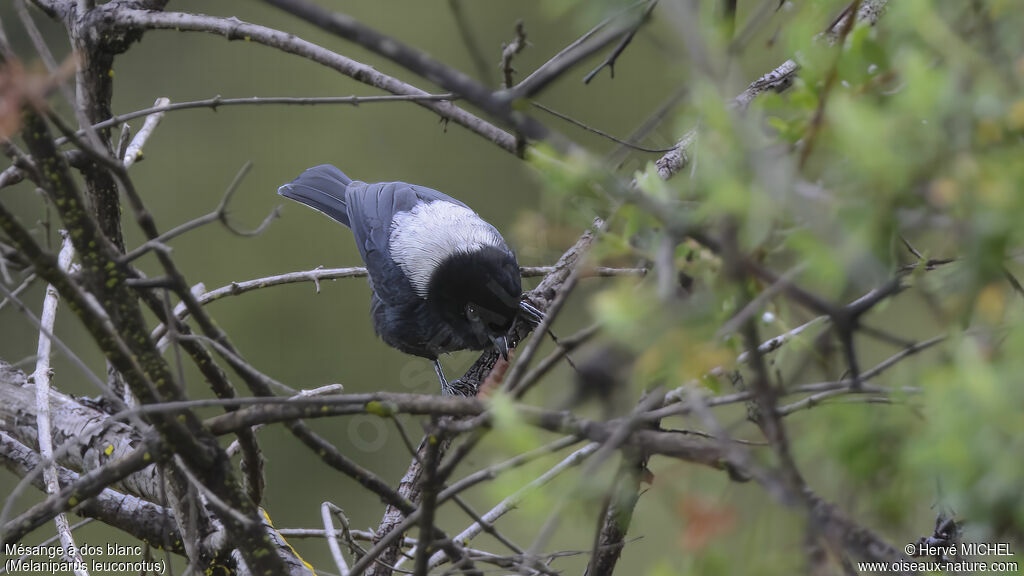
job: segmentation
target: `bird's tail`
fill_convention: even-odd
[[[350,225],[346,207],[346,192],[348,185],[352,183],[351,179],[333,165],[324,164],[307,169],[294,180],[278,188],[278,194],[301,203],[314,209],[347,226]]]

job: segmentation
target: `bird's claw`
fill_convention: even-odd
[[[543,321],[545,313],[536,307],[524,298],[520,300],[519,306],[520,310],[523,314],[524,318],[528,321],[535,327]]]
[[[469,384],[462,381],[462,379],[456,379],[446,384],[442,390],[442,395],[449,396],[459,396],[472,397],[477,394],[477,389]]]

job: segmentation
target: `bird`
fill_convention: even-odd
[[[388,345],[404,353],[432,360],[444,395],[462,393],[457,382],[450,383],[445,376],[438,356],[459,350],[482,350],[492,346],[507,361],[509,350],[509,333],[515,319],[521,314],[530,323],[539,323],[543,313],[523,298],[520,269],[515,255],[498,231],[464,203],[434,189],[404,182],[367,183],[353,180],[335,166],[326,164],[304,170],[298,177],[278,189],[278,194],[307,206],[350,228],[368,273],[371,290],[371,315],[376,334]]]

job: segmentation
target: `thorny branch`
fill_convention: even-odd
[[[732,99],[730,103],[731,107],[739,112],[745,111],[757,96],[768,91],[782,92],[791,86],[799,68],[795,60],[789,59],[753,82],[742,92]],[[675,149],[662,156],[656,163],[659,176],[663,179],[668,179],[689,165],[689,153],[696,139],[697,129],[688,132],[678,140]],[[856,13],[856,19],[873,25],[884,11],[888,0],[869,0]],[[848,26],[850,22],[849,13],[845,10],[843,16],[833,22],[824,33],[829,38],[837,37],[842,29],[849,30]]]
[[[523,403],[521,398],[568,353],[597,334],[597,326],[560,341],[555,351],[530,372],[529,364],[579,279],[588,276],[645,277],[647,267],[599,268],[587,261],[591,246],[607,225],[599,219],[552,267],[524,267],[522,275],[544,277],[524,298],[548,315],[510,367],[491,352],[484,353],[459,381],[468,398],[385,393],[277,396],[275,390],[295,391],[249,364],[204,306],[212,301],[275,285],[329,280],[365,276],[365,268],[316,269],[234,283],[209,291],[188,284],[166,243],[206,223],[227,221],[227,205],[247,167],[242,169],[215,210],[161,234],[127,172],[167,111],[237,105],[413,102],[516,154],[530,141],[548,141],[564,152],[583,150],[513,104],[532,97],[588,57],[615,43],[614,49],[585,79],[614,64],[652,13],[656,0],[641,1],[606,19],[515,85],[511,58],[527,45],[521,22],[500,60],[505,89],[498,92],[412,47],[348,17],[304,0],[264,1],[389,60],[447,91],[435,95],[288,33],[233,18],[163,12],[164,0],[115,0],[105,3],[35,1],[47,16],[64,22],[73,45],[84,58],[76,70],[75,127],[69,126],[42,102],[23,102],[25,153],[9,142],[5,149],[13,164],[0,174],[0,188],[28,179],[42,190],[71,234],[59,258],[48,252],[1,201],[0,226],[5,233],[2,265],[17,258],[28,271],[20,288],[3,292],[25,312],[18,296],[37,277],[49,282],[32,385],[8,364],[0,364],[0,462],[52,496],[9,519],[14,496],[5,504],[0,533],[8,543],[68,511],[99,519],[148,542],[161,542],[200,569],[225,565],[234,573],[308,574],[309,568],[280,536],[299,533],[273,529],[262,512],[262,455],[255,438],[255,428],[279,422],[330,467],[356,480],[388,507],[373,533],[351,531],[341,510],[325,501],[321,513],[335,563],[341,574],[391,574],[405,552],[418,575],[451,561],[451,571],[481,573],[474,563],[488,563],[525,574],[553,574],[547,564],[558,555],[524,549],[496,529],[495,523],[534,491],[589,459],[588,473],[612,454],[623,454],[616,483],[600,515],[587,574],[611,574],[626,544],[626,534],[649,458],[672,458],[722,471],[735,480],[753,479],[784,504],[798,507],[822,540],[859,557],[889,561],[900,556],[886,541],[813,493],[801,474],[784,425],[785,418],[843,394],[886,400],[896,390],[870,382],[890,367],[945,340],[945,335],[910,343],[888,359],[861,373],[852,340],[862,317],[906,288],[902,273],[854,302],[834,305],[739,250],[734,228],[715,236],[699,226],[666,220],[671,232],[692,239],[720,257],[737,286],[756,278],[779,291],[760,298],[744,293],[749,310],[725,327],[741,334],[744,347],[732,366],[712,369],[708,377],[720,377],[742,364],[752,373],[750,390],[706,396],[691,382],[668,392],[651,392],[628,417],[599,421]],[[115,116],[110,109],[112,62],[148,29],[206,32],[259,43],[318,63],[391,95],[314,98],[216,98],[173,104],[161,98],[152,108]],[[397,488],[311,430],[303,419],[370,414],[396,419],[401,415],[430,416],[429,430]],[[99,382],[113,408],[104,413],[49,387],[49,344],[52,338],[57,292],[82,322],[129,393],[120,395]],[[489,400],[475,397],[482,384],[504,380],[514,414],[527,426],[564,435],[559,441],[452,480],[460,465],[496,421]],[[774,382],[765,358],[807,330],[829,323],[845,347],[849,375],[836,381],[781,387]],[[462,492],[505,471],[585,443],[485,513],[479,515],[461,499]],[[757,466],[750,444],[733,440],[718,422],[712,409],[749,400],[757,406],[757,421],[778,465]],[[818,315],[805,324],[762,342],[754,312],[764,300],[784,296]],[[884,8],[885,0],[854,1],[823,34],[828,42],[843,41],[856,21],[875,23]],[[731,108],[741,114],[760,93],[786,88],[799,70],[790,59],[732,99]],[[182,370],[173,370],[161,351],[172,345],[198,367],[217,398],[188,400]],[[687,132],[656,165],[664,180],[686,168],[697,131]],[[438,510],[452,500],[474,521],[452,538],[438,526]],[[147,241],[126,251],[120,215],[122,193]],[[234,433],[243,456],[244,490],[215,436]],[[693,412],[711,432],[661,430],[661,419]],[[487,531],[512,552],[508,557],[466,547],[469,540]],[[109,129],[139,116],[148,118],[139,133],[113,146]],[[145,279],[131,263],[153,252],[165,276]],[[664,206],[634,189],[620,195],[657,215]],[[248,386],[252,396],[239,395],[214,353]],[[520,321],[513,329],[516,342],[528,338],[532,327]],[[224,413],[201,421],[196,408],[223,407]],[[161,324],[153,331],[146,328],[141,303]],[[83,264],[77,273],[68,270],[72,245]],[[210,532],[201,545],[193,542],[199,523]],[[491,120],[461,109],[455,102],[472,104]],[[467,26],[455,0],[451,4],[465,37]],[[72,167],[81,172],[86,194],[80,192]],[[910,247],[928,269],[947,261],[927,261]],[[350,564],[334,536],[347,544]],[[65,521],[60,537],[71,542]],[[252,233],[261,233],[276,211]],[[404,535],[418,525],[417,539]],[[55,141],[50,126],[65,134]]]

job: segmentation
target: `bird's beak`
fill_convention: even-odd
[[[506,336],[502,335],[503,336],[489,336],[495,348],[502,358],[507,361],[509,352],[509,344]]]

